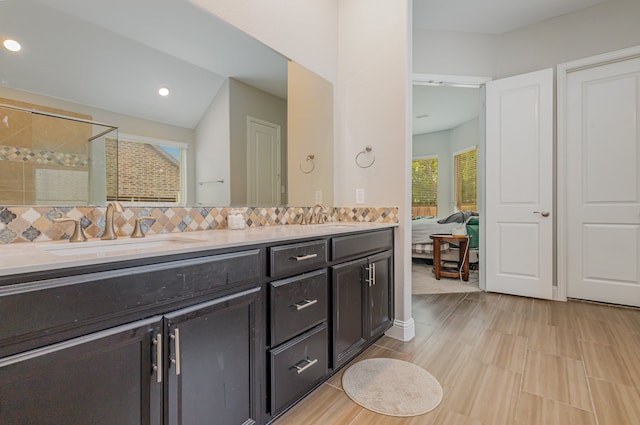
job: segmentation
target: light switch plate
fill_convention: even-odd
[[[323,198],[322,194],[322,190],[319,190],[315,191],[315,204],[322,203],[322,198]]]
[[[356,204],[364,204],[365,202],[365,190],[363,189],[356,189],[356,201],[355,199]]]

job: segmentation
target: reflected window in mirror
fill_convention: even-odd
[[[160,204],[165,205],[169,204],[184,205],[186,201],[186,156],[188,144],[179,142],[172,142],[125,134],[120,134],[118,139],[107,139],[107,150],[106,154],[107,164],[106,172],[107,178],[107,201],[118,200],[123,202],[140,203],[147,205]]]

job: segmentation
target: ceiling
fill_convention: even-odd
[[[226,77],[233,77],[286,99],[286,59],[187,0],[54,0],[1,0],[0,5],[0,38],[9,35],[23,40],[24,48],[17,56],[0,49],[0,84],[98,108],[188,128],[194,128]],[[497,34],[606,1],[598,0],[413,0],[415,28]],[[425,125],[441,114],[432,108],[421,113],[416,106],[416,115],[430,113],[430,120],[421,119],[419,125]],[[173,90],[169,98],[159,98],[156,91],[162,85],[167,85]],[[469,120],[465,111],[456,118],[450,116],[445,119],[451,125]],[[446,124],[435,124],[420,131],[438,131]],[[468,109],[463,106],[451,106],[449,114]],[[444,100],[437,100],[437,105],[445,105]]]
[[[606,2],[606,0],[446,0],[413,0],[413,29],[457,31],[464,32],[490,34],[499,34],[507,32],[565,14]]]
[[[17,38],[23,45],[23,50],[14,55],[0,47],[0,85],[136,117],[187,128],[194,128],[227,77],[232,77],[282,98],[287,97],[287,59],[256,40],[186,0],[2,0],[0,4],[0,40],[6,37]],[[169,96],[161,98],[156,91],[165,84],[172,90]]]
[[[500,34],[530,25],[558,16],[603,3],[609,0],[425,0],[413,0],[413,29],[449,31],[489,34]],[[422,134],[451,129],[478,116],[480,110],[479,89],[474,89],[440,86],[413,85],[413,135]]]

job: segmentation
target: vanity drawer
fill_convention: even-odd
[[[9,354],[4,351],[6,345],[12,344],[18,347],[24,342],[23,350],[60,341],[63,333],[65,338],[74,337],[86,332],[99,330],[106,326],[114,326],[151,315],[164,312],[168,305],[177,302],[184,302],[196,297],[226,295],[236,288],[259,284],[262,257],[259,249],[246,251],[208,256],[191,259],[64,277],[7,286],[0,288],[0,310],[2,317],[0,324],[0,357]]]
[[[271,381],[271,412],[273,416],[302,396],[325,376],[328,372],[328,339],[326,323],[313,329],[307,333],[275,349],[270,351]]]
[[[270,255],[270,260],[269,275],[272,277],[284,276],[303,272],[325,266],[327,262],[327,257],[328,245],[326,240],[313,241],[272,247],[269,249]]]
[[[332,240],[332,260],[334,261],[355,258],[386,250],[393,248],[393,229],[385,229],[385,230],[366,233],[362,233],[345,236],[335,237]]]
[[[270,304],[271,346],[275,346],[326,320],[327,316],[327,269],[323,269],[287,279],[270,283]]]

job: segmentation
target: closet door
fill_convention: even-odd
[[[592,67],[584,67],[566,73],[566,166],[567,290],[568,297],[627,305],[640,306],[640,69],[640,59],[636,58]]]
[[[486,290],[494,292],[550,299],[553,293],[553,80],[553,69],[547,69],[487,83],[486,112],[486,135],[485,224]]]

